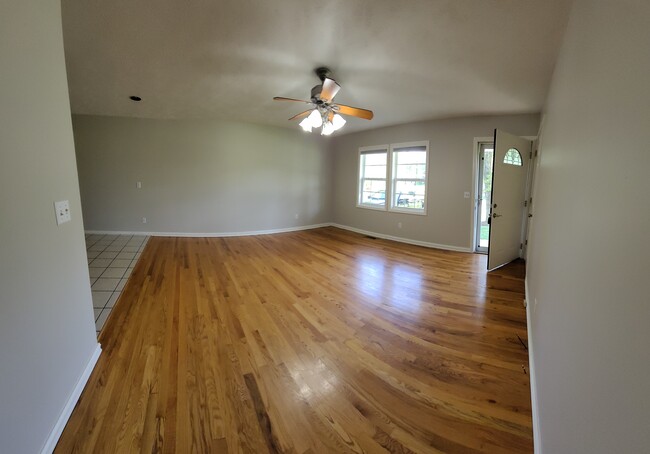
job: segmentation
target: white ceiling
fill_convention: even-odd
[[[156,118],[218,118],[297,128],[286,119],[305,109],[299,104],[274,102],[273,95],[308,99],[311,87],[319,82],[312,69],[322,65],[329,66],[342,88],[335,100],[340,103],[371,109],[376,115],[372,121],[350,118],[342,133],[421,120],[465,115],[538,112],[542,109],[572,0],[140,0],[62,0],[64,37],[72,109],[73,113]],[[127,99],[131,94],[143,97],[139,104]]]

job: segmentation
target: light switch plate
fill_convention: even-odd
[[[57,223],[58,226],[62,224],[70,221],[71,217],[68,199],[63,201],[58,201],[54,203]]]
[[[464,192],[464,198],[470,198],[470,192]]]

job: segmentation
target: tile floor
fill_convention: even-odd
[[[96,329],[98,336],[115,303],[119,297],[137,261],[149,238],[143,235],[119,235],[87,234],[85,238],[86,242],[88,262]]]

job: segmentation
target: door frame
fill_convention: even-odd
[[[478,159],[480,151],[480,145],[485,142],[494,144],[494,135],[490,136],[482,136],[474,137],[473,142],[472,167],[472,182],[470,195],[471,201],[470,207],[471,211],[470,245],[472,253],[476,253],[485,254],[476,250],[477,245],[476,238],[476,233],[478,218],[478,177],[479,173],[478,166]],[[527,179],[526,186],[526,194],[523,194],[524,200],[528,200],[530,196],[532,175],[530,171],[533,165],[533,160],[530,159]],[[526,210],[526,216],[523,222],[522,229],[522,233],[524,245],[527,238],[528,230],[528,216],[529,210]],[[525,139],[532,141],[534,144],[533,148],[535,148],[535,143],[539,137],[538,136],[519,136]]]

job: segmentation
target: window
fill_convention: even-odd
[[[418,143],[400,144],[391,145],[392,170],[391,183],[391,209],[395,211],[400,211],[424,214],[425,210],[427,163],[428,142],[416,142]]]
[[[522,166],[522,160],[521,155],[518,150],[514,148],[510,148],[505,155],[503,163],[506,164],[518,166]]]
[[[380,146],[378,147],[366,147],[360,149],[359,182],[359,190],[358,205],[369,208],[386,209],[387,178],[388,162],[388,146]]]
[[[357,206],[359,207],[419,214],[426,214],[426,186],[428,151],[428,142],[408,143],[359,148],[359,181]]]

